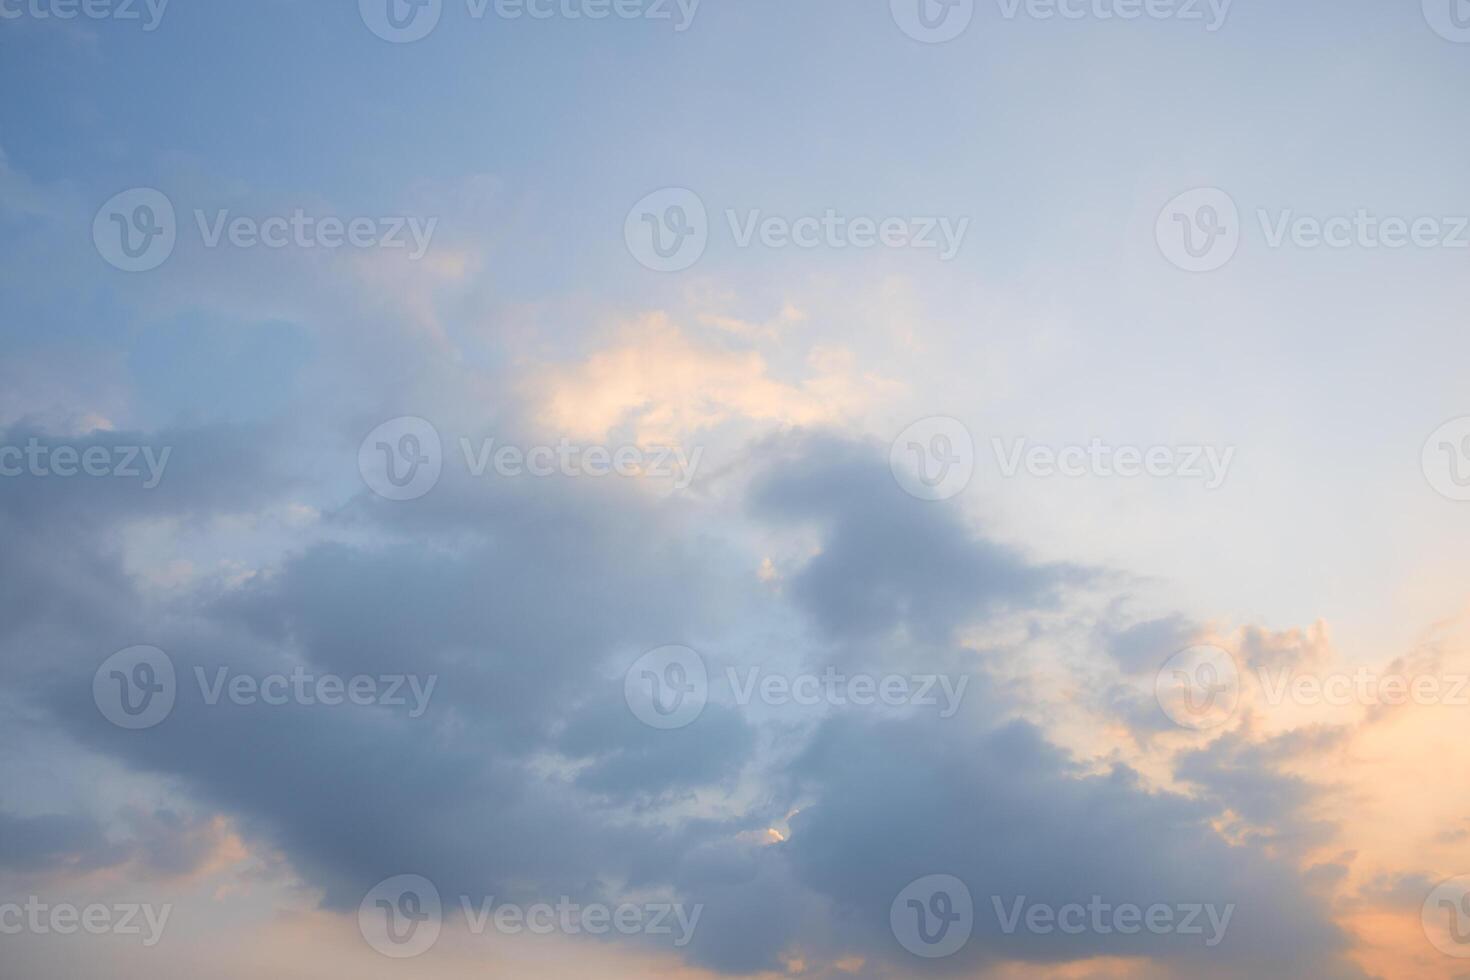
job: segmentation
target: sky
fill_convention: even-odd
[[[189,4],[164,0],[0,0],[0,563],[0,976],[315,977],[1017,978],[1460,977],[1470,974],[1470,604],[1470,391],[1466,391],[1470,18],[1467,0],[1285,4],[1242,0],[359,0]]]

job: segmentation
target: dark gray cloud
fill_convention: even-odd
[[[838,639],[882,638],[899,627],[920,640],[943,643],[958,626],[1004,608],[1026,608],[1048,603],[1064,585],[1083,582],[1088,574],[1074,566],[1033,564],[1012,549],[975,535],[962,521],[955,506],[915,500],[900,489],[876,447],[813,433],[773,443],[767,470],[751,491],[751,508],[764,521],[815,524],[822,535],[822,550],[792,577],[792,593],[801,606],[830,634]]]
[[[224,829],[209,819],[168,809],[144,810],[133,807],[120,810],[110,825],[96,816],[80,814],[46,814],[38,816],[19,816],[0,809],[0,869],[23,873],[85,873],[127,865],[132,876],[167,877],[190,873],[204,863],[220,842]]]
[[[592,792],[617,798],[655,795],[733,780],[754,750],[754,732],[737,708],[722,704],[708,704],[693,723],[673,733],[648,727],[632,715],[620,691],[581,705],[555,743],[558,750],[569,757],[589,763],[576,777],[576,786]]]
[[[1258,849],[1227,844],[1209,825],[1217,810],[1210,802],[1148,791],[1137,775],[1122,767],[1097,775],[1083,773],[1029,725],[1019,722],[988,730],[972,710],[962,725],[921,718],[875,724],[840,718],[824,729],[795,768],[803,794],[813,801],[791,820],[792,836],[783,846],[801,882],[830,899],[853,924],[844,938],[863,952],[902,963],[903,972],[956,972],[998,959],[1049,962],[1096,955],[1145,955],[1236,975],[1356,976],[1339,958],[1347,940],[1290,867],[1273,863]],[[992,905],[994,895],[1008,904],[1018,896],[1055,906],[1088,900],[1093,894],[1115,903],[1235,903],[1236,909],[1224,942],[1204,950],[1196,937],[1003,933]],[[888,905],[908,881],[933,873],[952,874],[966,882],[976,900],[976,931],[966,951],[945,963],[927,964],[909,956],[887,936]]]
[[[424,508],[385,508],[360,499],[330,523],[372,544],[312,543],[247,586],[144,600],[111,552],[112,534],[58,535],[77,551],[79,565],[111,569],[106,588],[58,575],[46,586],[56,608],[41,615],[58,639],[32,685],[68,736],[139,771],[167,775],[199,804],[231,814],[245,834],[281,851],[333,908],[352,909],[370,885],[408,868],[434,879],[447,894],[602,897],[624,880],[667,882],[679,848],[668,842],[680,823],[650,809],[652,800],[732,779],[754,747],[745,720],[719,704],[683,733],[656,732],[639,724],[622,702],[621,670],[642,650],[720,626],[731,590],[710,587],[730,566],[717,552],[688,549],[655,501],[545,482],[532,489],[455,485],[452,478]],[[404,710],[355,706],[205,704],[195,675],[287,673],[297,667],[347,676],[404,673],[439,678],[428,712],[415,719]],[[106,654],[137,642],[157,645],[173,658],[181,691],[171,715],[152,730],[122,733],[101,717],[91,699],[91,675]],[[70,607],[99,608],[87,592],[95,588],[110,604],[93,618],[66,617]],[[566,760],[565,770],[539,769],[537,755]],[[10,562],[54,560],[52,555],[10,553]]]
[[[394,507],[363,495],[326,522],[339,541],[312,541],[244,586],[142,602],[103,534],[61,534],[77,568],[105,569],[102,578],[48,573],[49,606],[35,615],[57,639],[47,669],[26,682],[68,736],[139,771],[166,775],[202,808],[229,813],[243,834],[277,848],[333,909],[350,910],[377,880],[408,871],[429,876],[445,894],[495,895],[507,900],[610,898],[628,887],[669,892],[706,908],[688,957],[732,974],[779,967],[783,956],[861,954],[902,974],[971,968],[1000,958],[1048,962],[1103,953],[1150,956],[1185,965],[1201,952],[1182,937],[1006,936],[993,927],[990,894],[1062,903],[1100,894],[1118,902],[1236,902],[1229,936],[1203,965],[1349,977],[1335,956],[1345,943],[1292,868],[1267,861],[1257,847],[1229,847],[1208,825],[1228,800],[1211,765],[1190,770],[1211,792],[1199,800],[1150,792],[1130,770],[1088,775],[1026,723],[999,724],[1010,708],[983,680],[983,654],[952,644],[960,626],[1054,604],[1087,573],[1065,566],[1040,566],[979,536],[950,510],[904,497],[873,448],[819,435],[759,446],[747,518],[774,527],[809,522],[821,534],[821,552],[793,575],[787,596],[759,589],[749,571],[758,561],[690,518],[682,503],[558,480],[512,485],[447,477],[429,498]],[[955,717],[842,709],[809,723],[757,726],[743,709],[717,701],[688,729],[656,732],[637,723],[622,703],[622,670],[644,649],[672,642],[720,650],[731,634],[794,619],[821,640],[797,660],[845,659],[977,677]],[[396,708],[203,704],[193,671],[284,672],[297,665],[342,674],[413,673],[440,677],[430,709],[417,719]],[[888,904],[908,880],[938,871],[966,879],[980,902],[976,937],[964,953],[935,967],[909,959],[887,932]],[[172,714],[154,729],[120,733],[91,704],[91,673],[109,652],[134,643],[157,644],[175,659],[182,691]],[[43,854],[90,853],[86,826],[72,826],[63,839],[31,848]],[[8,557],[18,575],[33,575],[56,557],[37,549]],[[792,811],[789,840],[764,845],[765,832]],[[53,520],[59,511],[34,498],[32,519]],[[225,492],[200,509],[238,506]],[[1291,812],[1264,801],[1262,818]],[[725,818],[694,815],[713,805]]]
[[[1171,655],[1193,645],[1201,631],[1199,625],[1178,613],[1133,624],[1126,627],[1105,629],[1103,634],[1107,651],[1126,673],[1138,673],[1158,670]]]
[[[703,550],[693,549],[657,504],[631,494],[594,493],[572,481],[479,481],[448,472],[431,496],[403,507],[363,495],[331,520],[334,526],[371,538],[370,545],[322,543],[291,557],[271,576],[221,600],[218,615],[237,618],[266,644],[287,646],[321,668],[342,672],[435,672],[444,678],[435,703],[457,710],[459,723],[488,730],[499,743],[523,746],[541,741],[588,692],[600,692],[604,666],[621,657],[630,661],[643,650],[717,631],[731,613],[726,597],[737,594],[725,548],[712,542]]]
[[[119,864],[128,857],[127,849],[108,840],[100,821],[79,815],[51,814],[32,817],[21,817],[0,810],[0,868],[13,871],[28,872],[56,870],[90,871]]]
[[[35,455],[43,475],[36,475],[24,456],[8,455],[3,464],[20,475],[0,477],[0,534],[6,545],[0,552],[0,650],[14,651],[13,670],[37,670],[82,651],[52,651],[51,644],[65,644],[67,634],[105,634],[134,619],[143,602],[122,563],[122,531],[138,521],[193,521],[257,508],[282,498],[291,482],[268,447],[279,434],[269,428],[228,426],[143,432],[96,431],[76,438],[59,436],[19,423],[0,431],[0,445],[25,451],[32,443],[47,450],[46,456]],[[59,447],[70,447],[79,457],[94,448],[104,451],[110,465],[139,476],[52,475],[50,453]],[[144,447],[152,452],[159,478],[151,489]]]
[[[1303,752],[1313,751],[1339,743],[1348,730],[1325,728],[1314,731],[1297,731],[1254,742],[1241,732],[1225,733],[1203,748],[1183,753],[1175,762],[1175,777],[1197,786],[1218,809],[1232,811],[1246,826],[1251,837],[1283,848],[1289,853],[1300,854],[1329,840],[1337,825],[1314,815],[1314,805],[1323,799],[1329,788],[1282,769],[1281,763]]]

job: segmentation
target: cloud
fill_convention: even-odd
[[[0,810],[0,868],[12,871],[30,872],[56,870],[90,871],[120,864],[127,856],[126,849],[107,840],[100,822],[78,815],[50,814],[24,818]]]
[[[1175,762],[1175,778],[1195,785],[1221,810],[1230,810],[1243,825],[1243,832],[1260,841],[1282,847],[1290,854],[1301,854],[1330,840],[1337,828],[1335,822],[1316,816],[1329,788],[1282,769],[1281,762],[1300,752],[1321,752],[1344,741],[1350,733],[1345,729],[1310,732],[1293,731],[1273,738],[1254,740],[1239,732],[1226,733],[1203,748],[1185,753]]]
[[[1006,608],[1045,605],[1064,587],[1086,582],[1088,574],[1077,566],[1032,564],[1011,548],[987,540],[966,527],[955,508],[923,505],[903,494],[876,447],[817,433],[768,442],[769,462],[751,492],[751,508],[758,517],[779,524],[809,524],[818,528],[818,553],[790,575],[789,592],[828,634],[838,639],[883,638],[900,627],[913,637],[942,642],[961,626]]]
[[[19,816],[0,809],[0,870],[50,878],[113,870],[126,871],[129,880],[184,877],[211,865],[221,855],[236,853],[233,836],[226,821],[218,816],[198,816],[167,809],[146,810],[126,806],[107,823],[92,815],[51,813],[35,816]]]
[[[686,331],[664,313],[653,313],[623,325],[613,342],[579,362],[542,368],[532,386],[543,424],[577,438],[600,439],[626,425],[640,444],[680,444],[694,434],[737,419],[788,427],[843,423],[872,402],[876,394],[895,387],[872,373],[859,370],[854,355],[839,348],[813,348],[788,381],[778,377],[761,349],[731,340],[753,332],[732,327],[727,319],[718,322],[726,337],[704,336]]]
[[[999,618],[1056,613],[1067,595],[1095,578],[1076,566],[1041,564],[984,537],[952,508],[904,498],[877,446],[823,432],[757,440],[746,454],[742,499],[697,503],[571,480],[479,481],[454,472],[415,506],[390,506],[364,493],[322,518],[314,538],[247,580],[190,588],[139,604],[136,586],[103,537],[81,531],[69,540],[75,567],[106,570],[89,578],[52,576],[29,627],[49,631],[68,653],[25,682],[68,737],[136,772],[163,775],[201,809],[227,815],[249,846],[279,852],[332,911],[349,913],[373,883],[407,869],[431,878],[443,892],[527,901],[614,899],[633,890],[705,905],[703,922],[686,954],[692,964],[730,973],[864,962],[863,970],[921,971],[886,932],[888,904],[908,880],[942,869],[972,883],[984,913],[991,894],[1051,901],[1235,902],[1230,936],[1207,962],[1249,972],[1271,963],[1324,976],[1353,976],[1339,959],[1346,944],[1299,870],[1268,858],[1259,841],[1228,844],[1211,824],[1233,806],[1264,822],[1293,818],[1300,788],[1288,781],[1264,782],[1269,760],[1253,750],[1202,756],[1184,768],[1208,792],[1195,799],[1154,791],[1127,766],[1090,774],[1027,722],[998,723],[1012,707],[983,677],[984,655],[955,643],[960,629]],[[716,651],[715,664],[741,660],[720,641],[753,625],[781,636],[793,664],[844,663],[978,676],[958,715],[836,709],[783,724],[718,700],[688,729],[660,733],[637,724],[621,702],[621,671],[642,649],[677,641]],[[349,706],[205,704],[191,685],[223,666],[234,673],[436,674],[437,694],[425,715]],[[98,526],[126,525],[168,507],[203,516],[263,502],[272,481],[232,482],[265,451],[269,430],[220,431],[210,452],[197,434],[177,434],[192,461],[159,497],[111,496]],[[91,702],[90,673],[109,651],[143,641],[169,651],[185,691],[164,723],[121,740]],[[1178,938],[1005,936],[989,921],[949,968],[1122,956],[1191,965],[1200,952]],[[754,578],[760,539],[796,529],[812,533],[816,551],[791,567],[779,592]],[[78,823],[38,850],[52,862],[112,860],[93,827]],[[12,490],[18,516],[41,524],[72,502],[24,487]],[[4,559],[18,582],[56,565],[53,551],[13,550]],[[141,839],[190,841],[189,828],[158,819]],[[734,522],[712,531],[712,512]]]
[[[1160,618],[1139,622],[1123,628],[1109,628],[1104,636],[1108,652],[1126,673],[1135,673],[1157,670],[1171,655],[1194,644],[1203,631],[1201,627],[1179,614],[1173,614]]]
[[[1104,955],[1149,957],[1180,964],[1177,969],[1238,976],[1270,972],[1332,976],[1359,975],[1341,959],[1349,940],[1330,921],[1327,907],[1307,892],[1294,870],[1269,860],[1259,849],[1226,843],[1210,825],[1216,808],[1206,802],[1147,790],[1137,774],[1125,768],[1087,776],[1025,722],[985,729],[981,712],[971,709],[961,724],[923,718],[873,724],[842,718],[826,726],[794,768],[800,790],[812,800],[791,820],[792,836],[783,846],[802,882],[834,901],[849,919],[843,948],[902,964],[903,972],[954,973],[1005,959],[1047,963]],[[1237,906],[1226,939],[1210,951],[1191,947],[1186,936],[1051,935],[1004,934],[992,906],[997,895],[1008,905],[1018,896],[1055,905],[1087,901],[1095,894],[1115,903],[1212,902]],[[888,904],[909,881],[933,872],[951,874],[966,882],[976,900],[976,933],[957,963],[927,965],[906,957],[886,933]]]

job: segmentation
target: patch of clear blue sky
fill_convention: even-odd
[[[1169,193],[1214,182],[1236,194],[1250,226],[1256,205],[1329,213],[1363,206],[1413,214],[1467,211],[1463,93],[1470,75],[1470,46],[1447,43],[1427,27],[1416,4],[1234,2],[1224,28],[1211,34],[1199,23],[1004,19],[999,2],[980,2],[970,30],[943,46],[920,45],[901,34],[882,1],[703,0],[691,29],[679,34],[668,21],[472,20],[463,0],[447,0],[438,30],[421,42],[392,46],[366,30],[353,3],[173,3],[155,33],[122,22],[0,23],[0,143],[14,168],[43,183],[65,182],[91,205],[130,185],[152,185],[176,195],[182,222],[193,207],[229,207],[242,187],[255,200],[370,214],[404,211],[413,186],[450,187],[475,173],[495,176],[504,201],[484,215],[443,214],[444,234],[476,234],[491,242],[496,290],[513,302],[581,292],[624,307],[653,301],[676,283],[638,270],[621,246],[622,217],[635,199],[662,185],[689,185],[704,197],[716,226],[703,271],[750,283],[860,258],[735,249],[721,217],[725,207],[783,214],[964,214],[974,221],[960,258],[930,273],[939,291],[1029,280],[1096,297],[1125,348],[1136,323],[1158,312],[1112,295],[1119,254],[1131,249]],[[130,314],[97,315],[117,274],[101,265],[80,272],[100,289],[78,291],[70,331],[118,329]],[[1299,328],[1304,349],[1331,335],[1331,312]],[[1255,283],[1265,293],[1287,288],[1280,262]],[[30,323],[45,338],[57,311],[36,303]],[[0,228],[12,248],[25,248],[24,224]]]

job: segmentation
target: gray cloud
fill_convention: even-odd
[[[953,507],[917,501],[900,490],[881,455],[869,446],[814,433],[771,446],[776,456],[751,493],[753,513],[770,522],[808,522],[820,528],[823,549],[793,576],[792,591],[797,601],[829,635],[845,640],[883,636],[900,626],[916,638],[942,644],[958,626],[1003,608],[1045,605],[1064,585],[1084,582],[1088,574],[1074,566],[1032,564],[1014,550],[974,535]]]
[[[670,642],[720,648],[733,630],[790,620],[789,601],[729,572],[756,563],[655,500],[545,481],[534,487],[472,486],[450,478],[418,507],[388,507],[363,496],[327,520],[347,540],[310,543],[246,586],[137,605],[129,579],[98,537],[72,536],[77,565],[112,569],[103,580],[52,578],[44,619],[66,652],[30,685],[68,736],[137,770],[168,775],[202,806],[230,813],[243,834],[278,848],[333,909],[350,910],[377,880],[408,870],[428,876],[446,893],[522,899],[614,897],[626,888],[655,889],[707,907],[688,956],[698,964],[733,973],[775,968],[790,951],[820,958],[858,952],[901,973],[967,969],[1003,959],[1049,962],[1104,953],[1151,956],[1183,966],[1200,953],[1178,937],[1003,936],[982,916],[968,951],[940,966],[913,963],[887,934],[888,904],[907,881],[938,870],[961,876],[978,896],[1019,895],[1060,903],[1102,894],[1117,902],[1219,901],[1239,906],[1227,940],[1204,965],[1352,976],[1336,958],[1344,943],[1292,868],[1268,862],[1255,847],[1230,847],[1208,826],[1225,797],[1194,800],[1150,792],[1130,770],[1086,775],[1028,724],[996,725],[1008,705],[980,678],[956,717],[838,710],[805,724],[756,726],[744,711],[716,702],[688,729],[659,733],[635,723],[621,701],[621,671],[642,649]],[[748,505],[749,518],[778,528],[796,520],[818,526],[823,550],[794,575],[789,600],[822,642],[804,653],[975,675],[983,655],[947,642],[961,625],[1054,603],[1085,572],[1035,564],[978,536],[949,511],[903,497],[872,448],[819,435],[765,448]],[[422,719],[386,708],[206,705],[191,692],[158,727],[120,737],[91,704],[90,673],[110,651],[140,641],[168,650],[186,687],[196,667],[258,673],[305,665],[346,675],[390,671],[440,675],[440,693]],[[761,846],[763,831],[792,810],[789,841]],[[30,551],[8,559],[22,576],[51,556]],[[693,815],[712,803],[729,816],[718,820]],[[234,506],[228,494],[207,500],[201,509]],[[64,611],[85,603],[95,615],[67,618]]]

